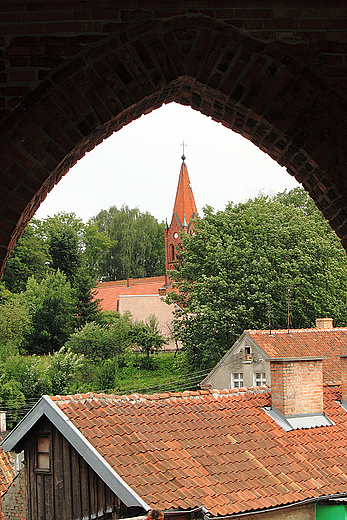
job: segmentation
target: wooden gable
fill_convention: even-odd
[[[139,508],[127,508],[102,480],[51,422],[43,416],[23,439],[27,475],[28,497],[28,520],[64,520],[116,518],[128,517],[143,513]],[[41,442],[41,439],[48,439],[49,452],[48,457],[48,462],[39,458],[43,454],[38,450],[46,448],[47,444]]]

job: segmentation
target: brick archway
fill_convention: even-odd
[[[123,2],[87,2],[84,10],[81,2],[60,3],[50,1],[5,4],[0,0],[4,20],[2,37],[3,57],[1,79],[6,82],[0,91],[1,142],[0,157],[1,204],[0,209],[0,260],[3,264],[17,239],[47,193],[81,157],[114,132],[141,115],[172,101],[191,106],[246,137],[286,168],[308,191],[347,247],[346,121],[347,105],[344,55],[347,45],[340,41],[344,31],[317,31],[317,24],[341,18],[345,10],[333,9],[315,14],[317,20],[305,30],[294,30],[292,17],[283,8],[205,9],[206,2],[197,0],[194,9],[164,9],[166,2],[147,1],[144,9],[122,9],[113,7]],[[302,11],[296,25],[307,20],[307,9]]]

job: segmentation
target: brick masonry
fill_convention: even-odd
[[[300,360],[275,360],[270,362],[271,378],[271,387],[272,405],[280,411],[284,415],[297,415],[323,412],[323,388],[322,359],[318,360],[300,358]]]
[[[104,139],[136,118],[172,101],[191,106],[246,137],[280,164],[305,187],[347,248],[347,181],[345,172],[347,157],[347,44],[346,39],[347,9],[343,0],[296,0],[288,8],[282,0],[195,0],[172,2],[165,0],[89,0],[84,2],[59,0],[0,0],[0,130],[1,134],[0,165],[0,267],[4,263],[11,249],[45,196],[79,159]]]
[[[18,474],[6,492],[1,498],[2,511],[3,515],[3,520],[27,520],[28,516],[27,507],[27,501],[26,488],[27,490],[25,468],[23,468]]]

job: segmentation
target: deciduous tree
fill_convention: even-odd
[[[125,205],[118,209],[114,206],[110,207],[108,211],[104,210],[90,220],[97,225],[99,231],[108,236],[112,244],[108,250],[101,254],[98,260],[98,276],[106,281],[110,280],[123,279],[130,277],[146,277],[164,274],[165,268],[164,233],[164,223],[158,223],[156,219],[147,212],[141,213],[137,208],[131,209]]]
[[[170,272],[181,294],[171,294],[170,299],[178,305],[176,314],[175,329],[176,337],[182,341],[192,367],[204,369],[212,367],[245,329],[261,329],[269,326],[269,309],[271,305],[271,320],[273,328],[298,328],[314,326],[316,317],[328,316],[333,318],[336,326],[347,325],[346,305],[347,297],[347,263],[346,254],[338,239],[304,191],[299,188],[273,197],[261,196],[241,204],[229,204],[224,211],[215,211],[209,207],[205,208],[203,218],[195,220],[193,236],[182,236],[182,246],[177,271]]]
[[[27,334],[23,345],[29,353],[38,354],[44,354],[51,353],[60,349],[64,344],[74,329],[76,312],[75,300],[71,286],[63,272],[57,271],[49,274],[40,283],[33,277],[29,278],[23,297],[29,309],[32,323],[32,327],[29,333]]]

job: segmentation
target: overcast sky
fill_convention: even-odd
[[[131,208],[138,207],[141,212],[148,211],[160,221],[171,218],[181,162],[183,140],[185,144],[186,163],[198,211],[201,215],[203,206],[208,205],[223,211],[229,201],[237,203],[262,193],[271,194],[298,186],[297,182],[280,166],[246,139],[188,107],[171,103],[133,122],[103,142],[74,166],[51,192],[36,213],[35,218],[42,219],[62,211],[73,212],[85,222],[100,211],[114,205],[120,208],[124,203]]]

